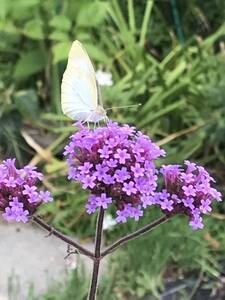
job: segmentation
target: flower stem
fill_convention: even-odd
[[[94,261],[93,264],[93,268],[91,282],[88,296],[87,300],[96,300],[97,289],[98,285],[99,270],[100,264],[101,259],[107,255],[115,251],[115,250],[129,241],[134,239],[145,234],[146,233],[151,231],[160,225],[168,221],[173,215],[166,215],[145,226],[134,232],[130,234],[123,237],[101,252],[101,243],[103,230],[104,210],[103,208],[100,208],[97,222],[95,240],[95,249],[94,253],[93,253],[76,242],[67,236],[61,233],[46,223],[40,218],[36,216],[33,216],[32,219],[34,222],[46,230],[51,234],[62,240],[64,242],[76,248],[82,254],[90,258]]]
[[[163,223],[167,222],[172,216],[164,215],[166,216],[161,217],[153,222],[149,224],[130,234],[123,237],[104,250],[101,254],[101,258],[102,258],[109,254],[113,252],[119,247],[123,245],[129,241],[134,239],[145,234],[146,233],[151,231],[158,226]]]
[[[34,222],[49,232],[50,236],[51,234],[53,235],[60,239],[64,242],[76,248],[82,254],[89,257],[89,258],[94,259],[95,257],[93,253],[76,242],[67,236],[61,233],[43,221],[40,217],[34,216],[32,218]]]
[[[96,298],[98,281],[99,269],[101,257],[101,246],[102,234],[103,230],[102,229],[103,225],[104,213],[104,209],[102,208],[101,207],[99,213],[98,217],[96,230],[95,243],[95,254],[93,268],[92,276],[89,293],[87,300],[95,300]]]

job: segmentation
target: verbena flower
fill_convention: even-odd
[[[69,178],[80,182],[83,188],[90,190],[91,194],[86,207],[88,213],[92,214],[101,206],[104,210],[110,205],[115,205],[117,209],[117,222],[126,222],[128,217],[138,220],[143,214],[143,210],[147,205],[147,197],[153,197],[157,186],[157,172],[154,161],[166,153],[162,150],[146,136],[134,128],[127,125],[120,125],[110,121],[105,127],[101,127],[93,130],[79,125],[79,131],[70,137],[70,142],[65,148],[64,154],[66,155],[69,167]]]
[[[154,203],[160,206],[163,211],[168,214],[184,213],[189,216],[189,224],[194,230],[203,228],[202,215],[211,212],[212,208],[211,206],[213,201],[222,201],[221,197],[221,193],[210,185],[215,181],[203,167],[185,160],[184,165],[186,166],[183,168],[179,165],[168,165],[162,166],[161,170],[164,180],[164,185],[165,189],[161,192],[158,193],[157,198],[155,194]]]
[[[17,169],[15,165],[15,159],[6,159],[0,166],[0,212],[3,218],[8,221],[27,222],[29,218],[43,202],[48,202],[53,200],[51,195],[49,191],[39,191],[37,187],[37,183],[43,179],[43,175],[41,173],[37,172],[35,167],[26,166],[21,169]]]

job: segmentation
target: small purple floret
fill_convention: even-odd
[[[78,124],[79,131],[71,136],[69,145],[66,146],[64,154],[66,155],[69,167],[69,178],[80,182],[84,189],[90,190],[91,195],[86,206],[87,212],[90,214],[94,213],[99,207],[106,209],[110,205],[116,205],[117,222],[126,222],[129,217],[138,220],[143,214],[143,209],[154,202],[154,195],[157,185],[157,172],[154,161],[166,153],[162,150],[147,137],[133,127],[126,125],[118,125],[117,123],[109,121],[107,125],[93,130]]]
[[[21,169],[17,169],[15,165],[15,159],[6,159],[0,166],[0,212],[3,218],[7,221],[28,222],[29,218],[37,209],[43,202],[48,202],[53,200],[51,195],[49,191],[38,191],[37,186],[38,182],[43,179],[43,175],[41,173],[37,172],[35,167],[26,166]]]
[[[201,214],[206,214],[212,211],[211,205],[214,200],[221,201],[221,193],[211,186],[215,181],[203,167],[185,160],[184,165],[186,166],[183,168],[178,165],[169,165],[161,167],[161,172],[163,176],[164,180],[164,185],[169,194],[172,194],[172,196],[167,198],[165,204],[161,204],[161,208],[167,209],[167,214],[172,213],[172,214],[183,213],[189,216],[190,221],[189,222],[190,226],[195,230],[204,228],[203,221]],[[169,199],[174,201],[173,209],[166,208]]]

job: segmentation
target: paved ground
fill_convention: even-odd
[[[71,269],[75,268],[80,260],[84,262],[87,272],[90,273],[91,263],[88,258],[81,256],[79,260],[77,260],[77,256],[73,255],[67,260],[64,259],[68,247],[62,242],[53,236],[46,238],[46,232],[34,226],[27,224],[6,224],[0,223],[0,300],[27,300],[26,297],[27,291],[30,285],[33,284],[36,291],[40,293],[45,291],[51,280],[61,280],[67,276]],[[8,287],[10,283],[10,278],[13,278],[15,294],[12,298],[8,296]],[[93,248],[90,244],[88,248]]]

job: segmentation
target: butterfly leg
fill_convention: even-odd
[[[104,122],[107,124],[109,122],[109,118],[106,116],[105,115]]]
[[[84,119],[84,123],[87,123],[88,128],[90,129],[90,127],[89,120],[92,114],[91,112],[86,119],[85,121]]]

